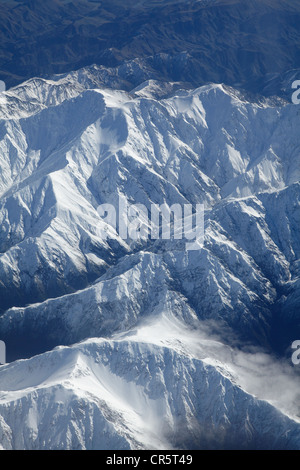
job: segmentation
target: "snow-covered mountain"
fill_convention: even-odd
[[[282,413],[270,404],[253,397],[236,384],[235,372],[217,361],[201,360],[198,356],[209,354],[209,350],[217,347],[207,340],[201,349],[196,347],[198,340],[191,344],[191,333],[186,331],[180,326],[174,338],[173,324],[159,322],[159,328],[151,326],[143,332],[133,332],[123,337],[112,340],[92,339],[71,348],[59,348],[49,353],[2,367],[0,377],[0,426],[1,446],[5,449],[106,449],[111,450],[140,449],[213,448],[294,449],[300,446],[300,424]],[[158,332],[163,325],[168,328],[164,338],[159,338]]]
[[[115,73],[97,65],[47,80],[34,78],[0,96],[0,226],[0,339],[6,341],[8,360],[24,359],[0,368],[0,441],[3,448],[231,448],[300,448],[299,400],[299,376],[284,356],[292,341],[299,338],[300,182],[300,107],[278,100],[251,101],[233,88],[212,84],[188,91],[179,84],[148,80],[128,92],[107,87]],[[120,197],[150,208],[151,204],[205,204],[205,241],[202,250],[187,252],[183,240],[129,241],[116,234],[104,241],[99,235],[105,225],[96,208],[105,203],[117,205]]]

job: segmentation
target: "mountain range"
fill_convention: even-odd
[[[300,4],[294,0],[152,0],[145,1],[95,0],[26,0],[0,0],[0,31],[1,46],[0,65],[0,78],[10,87],[36,76],[46,78],[54,74],[69,72],[95,63],[110,68],[118,68],[127,63],[126,79],[130,82],[126,87],[127,92],[148,78],[166,81],[183,81],[195,88],[208,83],[221,83],[253,93],[290,97],[291,77],[300,70],[300,37],[298,25],[300,20]],[[140,60],[147,69],[147,77],[142,78],[135,70]]]
[[[0,411],[3,448],[251,448],[299,448],[299,374],[291,365],[290,345],[299,335],[299,223],[300,219],[299,148],[300,108],[277,99],[251,100],[239,91],[220,83],[189,90],[179,84],[148,80],[130,91],[113,89],[104,84],[110,71],[101,66],[92,66],[50,79],[32,79],[1,95],[0,251],[0,338],[6,342],[9,364],[0,367]],[[184,240],[124,240],[116,233],[104,240],[99,235],[105,223],[96,209],[105,202],[116,206],[120,197],[139,204],[203,204],[205,208],[205,241],[199,251],[186,251]]]
[[[293,82],[300,79],[300,5],[294,0],[168,0],[164,1],[30,0],[0,0],[0,80],[5,81],[7,90],[0,93],[0,338],[6,345],[7,364],[0,365],[0,449],[101,449],[108,450],[173,449],[300,449],[299,367],[292,363],[292,343],[300,339],[300,107],[292,102]],[[148,211],[163,204],[204,208],[204,241],[189,251],[185,241],[174,234],[169,239],[124,237],[99,208],[115,207],[121,221],[127,220],[119,202],[138,205]],[[144,214],[138,212],[134,226],[150,228]]]

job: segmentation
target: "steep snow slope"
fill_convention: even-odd
[[[212,84],[193,90],[178,89],[179,84],[148,80],[128,93],[105,88],[104,69],[96,66],[47,80],[33,79],[5,93],[1,101],[0,140],[0,338],[6,342],[9,361],[44,354],[0,368],[0,432],[2,448],[138,448],[185,447],[299,448],[298,400],[299,378],[286,361],[281,362],[273,358],[274,350],[283,354],[300,333],[299,313],[300,205],[299,107],[275,101],[250,101],[232,88]],[[150,207],[152,203],[205,204],[205,238],[202,250],[188,252],[184,240],[124,240],[100,218],[97,207],[104,203],[118,205],[119,197]],[[79,345],[46,352],[57,346],[68,346],[83,340]],[[100,236],[104,228],[112,235],[105,241]],[[48,426],[52,419],[55,435]]]

